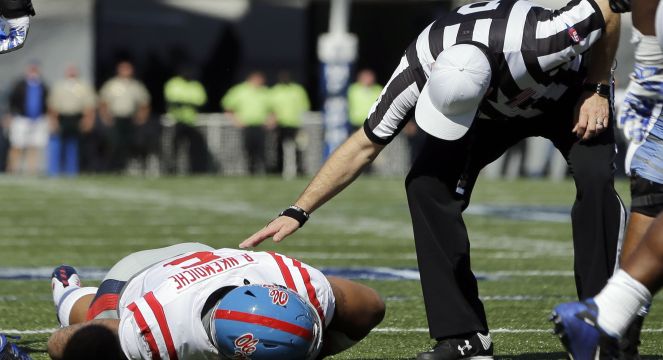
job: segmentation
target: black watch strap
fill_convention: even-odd
[[[610,98],[611,90],[611,86],[606,84],[596,83],[584,83],[582,87],[583,90],[595,93],[602,97],[606,98]]]
[[[280,216],[284,216],[292,218],[298,221],[299,222],[299,226],[302,227],[306,222],[309,218],[309,214],[304,210],[296,205],[292,205],[284,210],[278,215]]]

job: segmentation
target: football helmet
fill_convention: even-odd
[[[227,293],[217,304],[211,317],[211,333],[214,344],[224,358],[237,359],[252,359],[256,360],[277,359],[307,360],[316,358],[322,346],[322,323],[319,315],[313,306],[295,292],[284,287],[275,285],[248,285],[235,288]]]

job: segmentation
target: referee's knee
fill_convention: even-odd
[[[614,168],[612,163],[606,163],[598,161],[593,163],[589,162],[584,164],[574,164],[573,175],[576,186],[579,192],[585,193],[592,192],[604,192],[607,188],[612,186],[614,179]]]

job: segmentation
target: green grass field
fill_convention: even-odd
[[[4,177],[0,182],[0,269],[46,267],[66,263],[81,267],[109,267],[124,255],[137,250],[188,241],[204,242],[216,247],[234,247],[293,201],[306,184],[306,180],[284,181],[274,178],[177,178],[155,179],[121,178],[86,178],[75,180],[24,179]],[[570,222],[525,221],[493,216],[466,215],[472,246],[474,272],[489,276],[480,285],[499,359],[561,359],[565,356],[546,319],[553,304],[574,299]],[[275,249],[318,267],[371,267],[415,268],[416,264],[410,221],[401,179],[377,179],[363,178],[313,215],[310,222],[294,236],[277,245],[266,243],[259,249]],[[383,323],[363,342],[334,359],[409,359],[432,344],[428,337],[419,281],[362,281],[378,290],[387,301],[387,315]],[[35,359],[46,359],[45,346],[49,330],[57,327],[48,280],[0,280],[0,332],[23,332],[19,345],[29,349]],[[479,181],[472,204],[510,206],[537,205],[570,207],[575,191],[572,182],[553,183],[540,181],[495,182]],[[660,359],[663,352],[663,309],[655,305],[645,325],[641,351],[650,359]],[[628,202],[627,183],[618,183],[618,190]],[[88,281],[87,285],[97,286],[98,281]]]

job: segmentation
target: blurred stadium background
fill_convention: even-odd
[[[104,168],[81,169],[85,175],[76,179],[43,177],[47,167],[41,164],[36,175],[0,176],[0,333],[21,335],[20,346],[28,348],[36,359],[46,359],[45,342],[56,323],[47,279],[51,268],[62,262],[78,266],[92,286],[116,260],[135,250],[196,240],[220,247],[233,247],[291,202],[321,164],[327,150],[324,129],[325,87],[317,43],[330,24],[330,0],[33,0],[38,16],[33,20],[26,48],[0,58],[0,118],[3,124],[0,139],[0,169],[6,171],[10,121],[9,100],[14,81],[21,78],[27,64],[39,63],[44,81],[51,85],[61,80],[68,65],[77,65],[82,79],[98,90],[114,74],[117,61],[128,60],[135,65],[135,77],[146,86],[152,101],[146,135],[151,139],[147,163],[132,162],[116,176]],[[546,140],[534,139],[518,147],[489,167],[477,186],[467,218],[473,250],[473,266],[481,279],[481,294],[487,308],[499,359],[561,359],[565,357],[545,318],[555,303],[574,299],[572,246],[569,213],[575,192],[564,163]],[[403,133],[380,157],[369,173],[326,207],[318,211],[303,230],[278,246],[267,244],[262,248],[283,252],[334,274],[352,277],[378,289],[387,301],[388,313],[384,323],[361,344],[336,359],[407,359],[430,346],[416,271],[416,262],[402,180],[409,166],[409,140]],[[249,176],[240,130],[219,103],[232,86],[243,81],[252,70],[264,71],[268,85],[275,84],[278,72],[285,69],[306,89],[312,108],[304,114],[298,144],[303,150],[302,178],[273,171],[267,176]],[[388,80],[405,47],[431,21],[455,5],[470,1],[392,0],[352,0],[348,28],[358,40],[357,56],[347,75],[350,83],[359,69],[371,68],[382,85]],[[206,170],[209,176],[186,177],[189,158],[171,148],[176,123],[168,113],[163,87],[183,63],[194,69],[208,96],[196,124],[214,161]],[[662,359],[663,314],[655,304],[645,326],[643,346],[644,359]],[[632,62],[629,17],[625,15],[618,58],[617,85],[625,87]],[[267,163],[276,162],[276,135],[267,133]],[[628,204],[627,182],[619,179],[617,188]],[[559,8],[565,0],[545,0],[543,4]],[[95,125],[104,128],[97,115]]]

